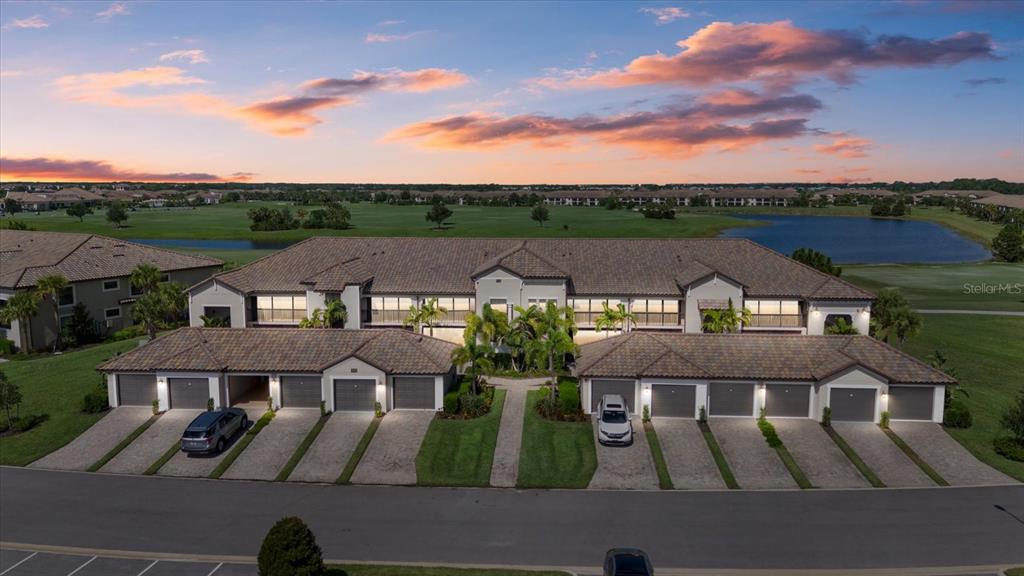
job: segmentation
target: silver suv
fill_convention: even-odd
[[[633,443],[633,431],[627,404],[621,395],[604,395],[601,400],[598,412],[598,442],[603,445],[617,445],[628,446]]]
[[[237,408],[229,408],[213,411],[203,412],[190,423],[183,434],[180,442],[181,450],[185,452],[208,453],[220,453],[232,438],[237,434],[245,431],[248,427],[248,417],[244,410]]]

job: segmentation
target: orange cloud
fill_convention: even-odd
[[[821,144],[814,147],[817,152],[824,154],[832,155],[843,158],[863,158],[868,156],[868,151],[875,147],[873,142],[867,139],[840,134],[829,144]]]
[[[729,82],[752,80],[774,83],[790,83],[799,77],[818,74],[842,83],[850,83],[857,68],[948,65],[971,59],[995,59],[991,37],[985,33],[965,32],[937,40],[920,39],[902,35],[881,36],[870,42],[862,32],[838,30],[817,31],[800,28],[786,20],[770,23],[747,23],[713,22],[677,43],[681,51],[673,55],[655,54],[638,57],[624,67],[600,71],[584,70],[555,71],[553,75],[533,80],[533,84],[551,88],[600,86],[617,87],[644,85],[669,85],[706,86]]]
[[[252,173],[238,172],[227,178],[212,174],[199,172],[175,172],[169,173],[141,171],[116,167],[105,161],[85,160],[72,160],[42,157],[32,158],[14,158],[0,157],[0,181],[124,181],[147,182],[218,182],[247,181]]]

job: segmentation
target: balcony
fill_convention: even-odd
[[[751,328],[800,328],[804,327],[803,315],[760,314],[756,314],[751,317],[750,323],[747,326]]]
[[[409,314],[409,310],[386,310],[370,309],[370,324],[379,325],[400,325],[404,323]],[[473,311],[467,310],[450,310],[436,324],[436,326],[464,326],[466,317]]]

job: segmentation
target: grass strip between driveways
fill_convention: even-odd
[[[670,490],[674,488],[661,447],[660,442],[653,424],[649,421],[645,421],[643,424],[647,442],[649,446],[659,481],[659,486],[661,489]]]
[[[228,454],[217,466],[208,477],[214,479],[220,478],[228,469],[261,430],[271,422],[276,414],[272,411],[268,410],[259,419],[245,435],[239,440]]]
[[[349,484],[350,480],[367,449],[381,422],[382,417],[375,417],[371,422],[356,447],[353,453],[341,474],[335,482],[337,484]]]
[[[795,459],[785,446],[783,441],[778,435],[772,423],[762,416],[757,422],[758,427],[765,439],[767,444],[774,449],[782,462],[800,489],[810,489],[814,487],[799,466]]]
[[[914,451],[905,441],[889,428],[882,428],[885,433],[915,464],[939,486],[949,486],[949,483]]]
[[[145,475],[153,475],[157,473],[161,467],[167,463],[180,449],[180,441],[176,440],[161,456],[161,457],[142,473]]]
[[[872,486],[878,488],[884,488],[886,486],[873,470],[870,468],[856,452],[834,428],[830,426],[822,426],[825,431],[839,448]]]
[[[297,448],[284,467],[278,474],[274,481],[286,481],[290,475],[297,466],[312,444],[318,436],[331,415],[325,413],[316,423]]]
[[[327,576],[567,576],[570,572],[551,570],[492,569],[484,568],[456,568],[436,566],[368,565],[328,565],[326,573]]]
[[[722,477],[723,480],[729,489],[740,489],[740,486],[736,480],[720,447],[709,425],[705,422],[700,422],[699,427]]]
[[[138,427],[115,446],[96,462],[87,468],[87,472],[95,472],[99,470],[143,433],[158,419],[159,415],[154,415]]]

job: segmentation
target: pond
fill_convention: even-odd
[[[953,263],[987,260],[991,255],[985,247],[935,223],[924,221],[853,217],[786,215],[734,215],[738,218],[768,222],[767,226],[726,229],[721,237],[747,238],[786,255],[801,247],[813,248],[829,256],[836,263]]]
[[[280,250],[286,248],[292,244],[291,242],[271,241],[236,240],[175,239],[162,239],[130,238],[129,241],[144,245],[175,249],[220,250]]]

